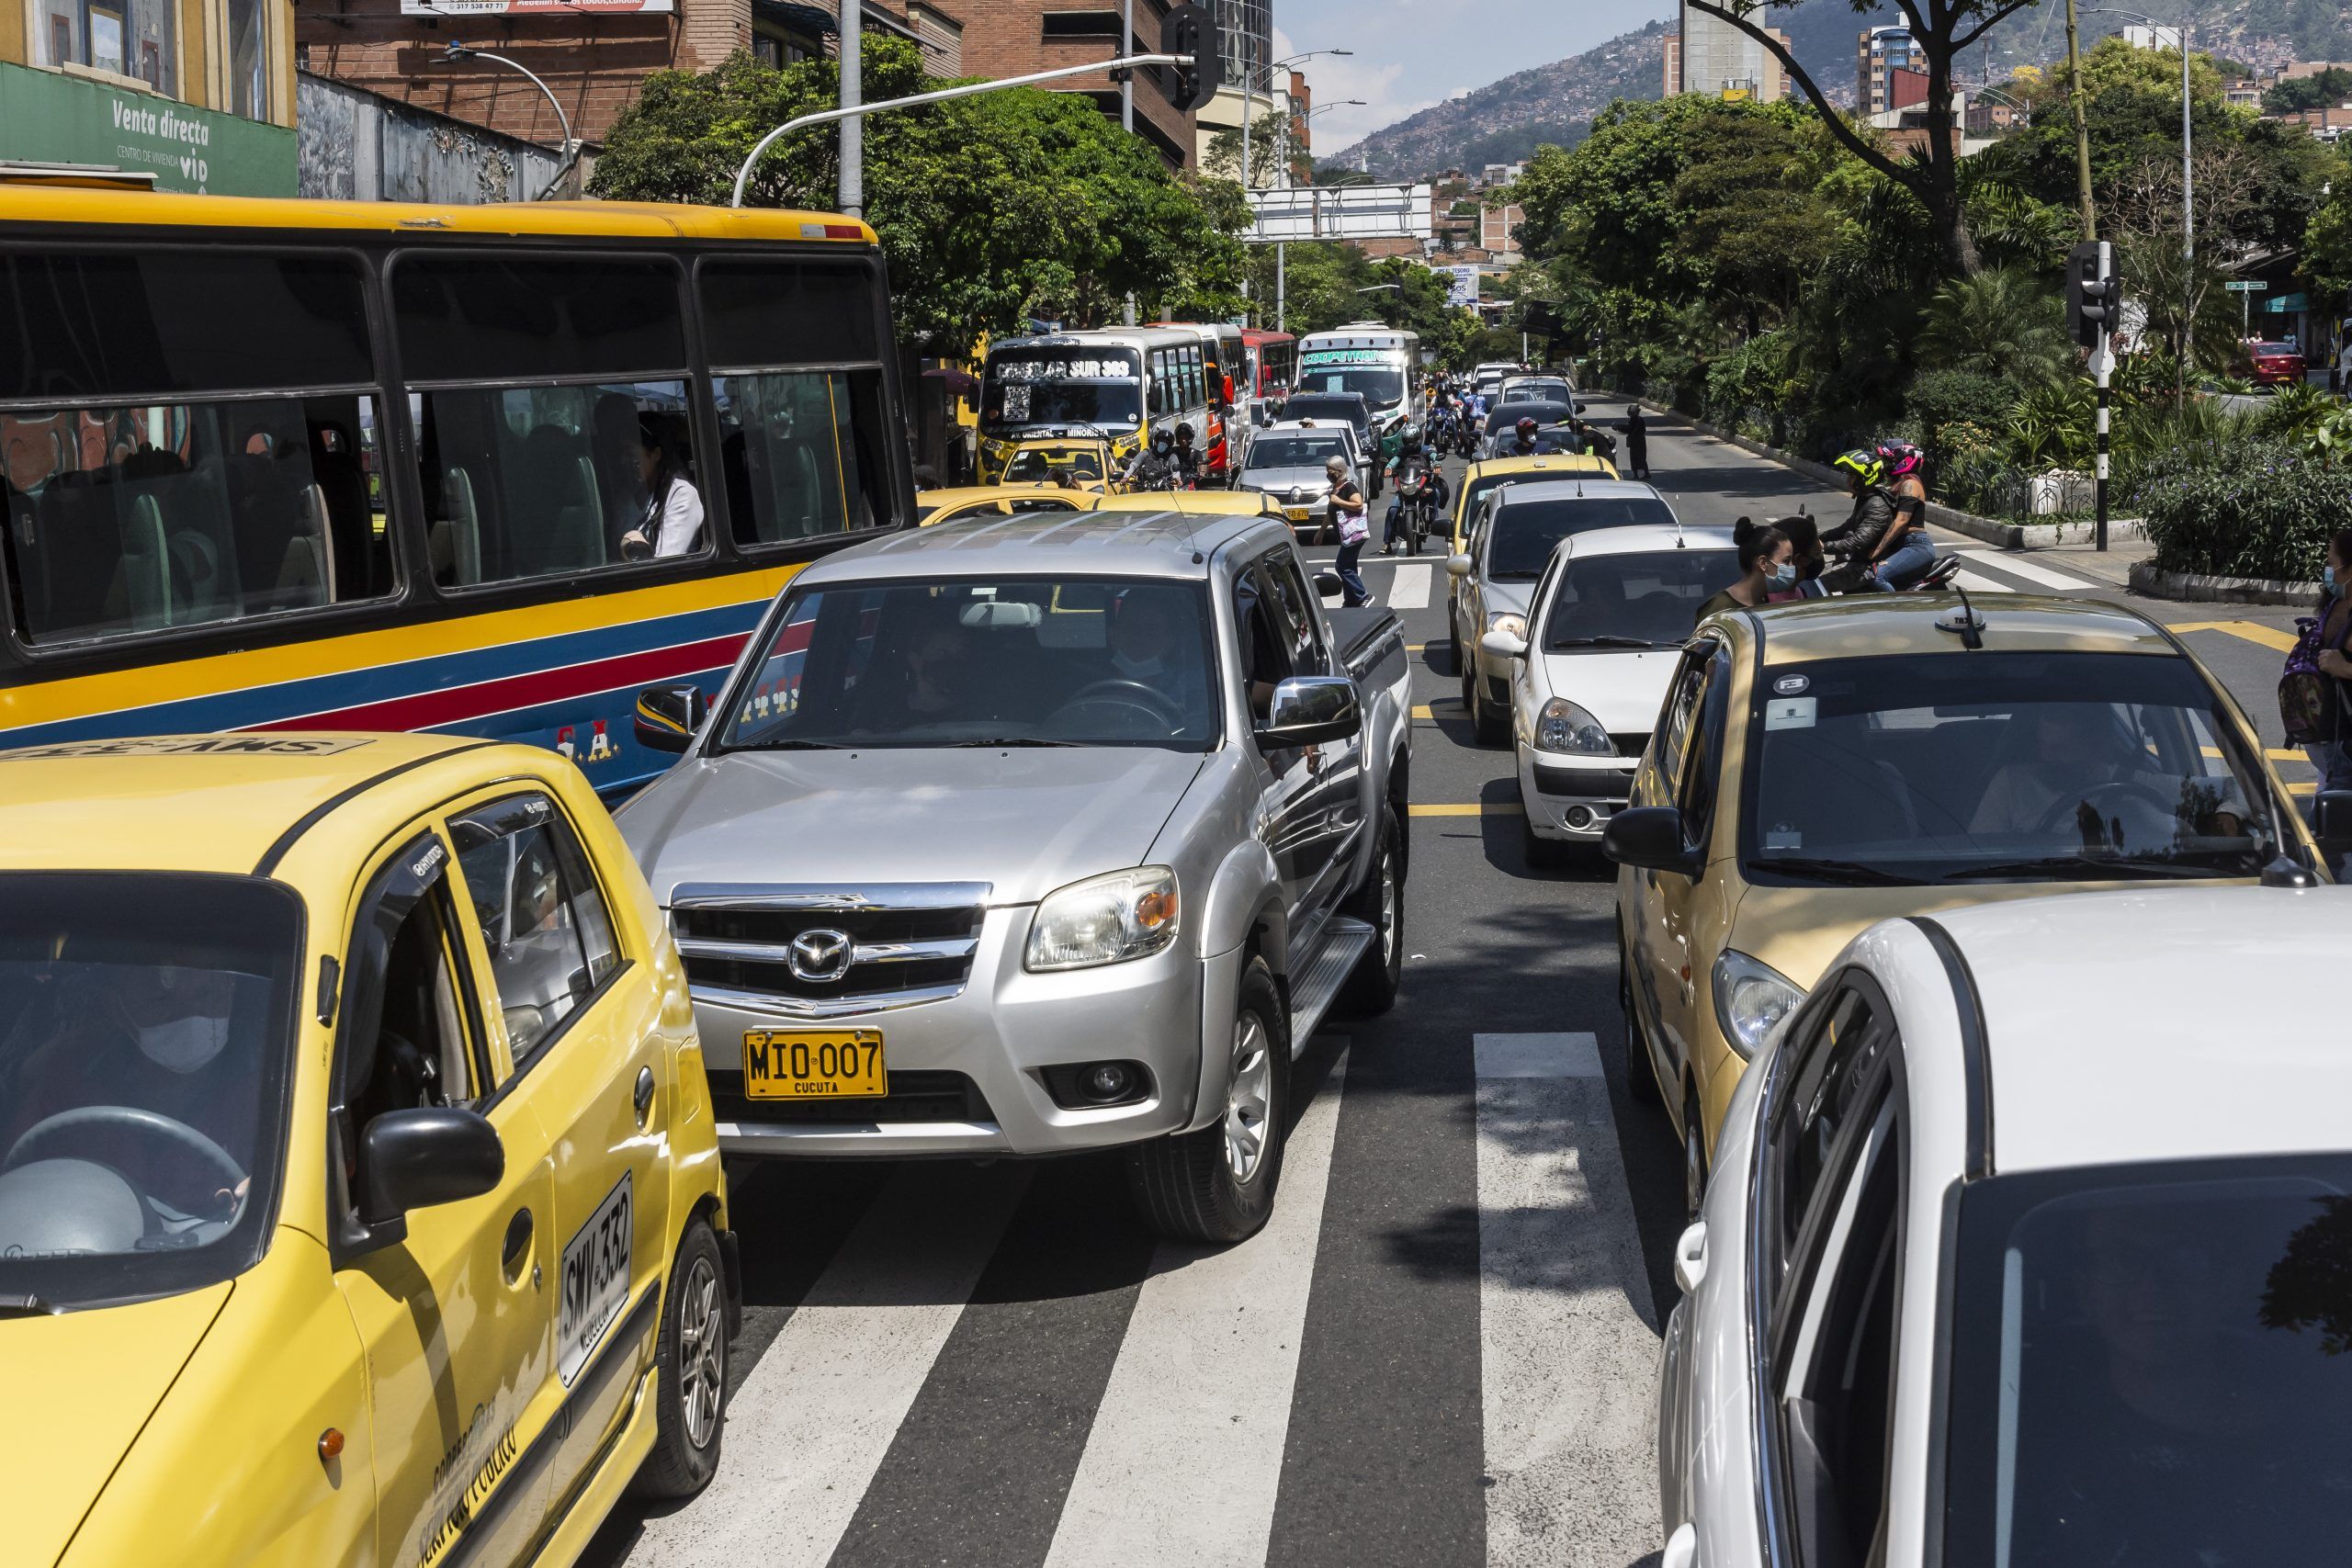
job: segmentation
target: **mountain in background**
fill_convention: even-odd
[[[1321,161],[1327,166],[1363,168],[1385,180],[1423,178],[1453,166],[1474,171],[1487,164],[1519,162],[1545,141],[1571,147],[1588,134],[1590,119],[1615,98],[1657,99],[1663,92],[1663,39],[1674,24],[1655,21],[1569,59],[1521,72],[1407,118]],[[2193,42],[2202,50],[2272,71],[2296,60],[2352,60],[2352,0],[2199,0]],[[1774,10],[1772,23],[1789,34],[1793,54],[1833,103],[1849,107],[1855,99],[1857,35],[1867,27],[1900,19],[1891,5],[1871,14],[1857,13],[1848,0],[1811,0],[1794,10]],[[2013,15],[1960,62],[1955,73],[1965,84],[2005,79],[2013,65],[2048,63],[2064,53],[2064,7],[2060,0]],[[2103,32],[2116,30],[2107,18],[2086,18]]]

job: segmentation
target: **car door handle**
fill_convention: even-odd
[[[534,1228],[534,1218],[528,1207],[517,1211],[512,1218],[504,1235],[502,1252],[502,1263],[508,1279],[513,1280],[519,1272],[521,1261],[528,1253]]]
[[[655,1077],[649,1066],[641,1066],[634,1086],[632,1099],[637,1122],[641,1128],[646,1122],[656,1089]]]

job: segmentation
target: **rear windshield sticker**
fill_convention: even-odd
[[[294,737],[232,734],[194,737],[157,737],[61,742],[0,753],[10,760],[114,756],[225,755],[277,756],[331,756],[375,743],[369,737]]]
[[[1801,694],[1808,691],[1810,686],[1810,677],[1803,674],[1788,674],[1780,677],[1773,682],[1773,691],[1777,695],[1791,696]]]
[[[1774,698],[1766,706],[1765,725],[1768,731],[1809,728],[1815,726],[1817,699],[1810,696]]]

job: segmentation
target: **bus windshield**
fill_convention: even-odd
[[[983,427],[994,430],[1041,424],[1091,423],[1110,428],[1136,425],[1143,415],[1140,365],[1135,350],[1089,345],[1082,348],[1022,351],[991,356],[987,367],[981,413]]]
[[[1401,402],[1404,395],[1403,371],[1391,367],[1309,365],[1301,373],[1297,389],[1303,392],[1361,393],[1376,411]]]

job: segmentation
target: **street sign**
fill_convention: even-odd
[[[1259,189],[1248,193],[1257,218],[1253,228],[1243,238],[1251,243],[1297,242],[1319,239],[1427,238],[1431,234],[1430,186],[1394,184]]]
[[[2234,280],[2225,283],[2225,290],[2234,292],[2266,292],[2270,287],[2267,283],[2256,280]]]

